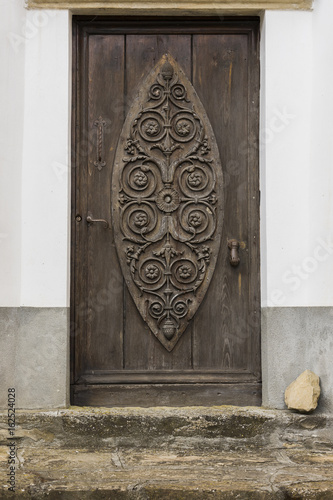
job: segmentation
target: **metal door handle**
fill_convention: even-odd
[[[231,266],[235,267],[239,265],[240,261],[239,252],[239,248],[240,244],[237,240],[233,239],[228,241],[228,247],[230,250],[229,261],[231,265]]]
[[[92,214],[88,214],[90,215],[87,215],[86,220],[88,224],[99,223],[103,223],[106,230],[109,226],[109,223],[104,219],[97,219],[93,218]]]

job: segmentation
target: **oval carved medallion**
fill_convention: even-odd
[[[212,128],[202,105],[193,87],[177,63],[170,55],[166,53],[151,72],[140,89],[129,111],[118,143],[112,177],[112,208],[116,246],[124,278],[138,310],[152,332],[168,351],[172,350],[200,305],[211,281],[219,251],[223,218],[223,194],[222,171],[218,149]]]

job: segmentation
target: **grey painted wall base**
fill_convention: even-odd
[[[66,407],[69,403],[69,382],[68,378],[69,370],[69,342],[68,338],[69,310],[65,308],[0,308],[0,378],[1,382],[0,399],[0,408],[7,408],[7,389],[13,386],[16,390],[16,407],[20,409],[51,408],[57,408]]]
[[[306,369],[312,370],[320,377],[321,389],[321,394],[317,411],[319,412],[328,413],[333,411],[333,308],[325,307],[283,307],[279,308],[263,308],[262,313],[262,366],[263,388],[263,406],[280,409],[286,408],[284,401],[284,391],[291,382]]]

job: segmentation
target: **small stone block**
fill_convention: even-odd
[[[288,408],[302,412],[309,412],[315,410],[317,407],[320,394],[320,387],[319,378],[316,374],[309,370],[305,370],[301,375],[288,386],[285,392],[285,402]]]

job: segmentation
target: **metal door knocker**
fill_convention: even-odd
[[[229,261],[231,265],[231,266],[235,267],[239,265],[240,261],[239,252],[240,243],[237,240],[233,239],[228,241],[228,247],[230,250]]]

